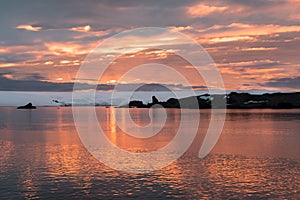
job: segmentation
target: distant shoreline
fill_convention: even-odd
[[[108,109],[112,108],[117,109],[175,109],[194,110],[220,110],[223,108],[202,108],[198,109],[194,108],[163,108],[165,107],[159,108],[145,108],[127,107],[108,106],[37,106],[37,108],[32,110],[37,110],[40,108],[47,108],[58,109],[63,108],[82,107],[82,108],[87,107],[104,108]],[[296,107],[294,108],[224,108],[227,110],[300,110],[300,108]],[[19,111],[19,109],[17,109],[17,106],[0,106],[0,110],[2,108],[10,108],[15,109]],[[20,111],[22,111],[21,109]]]
[[[224,95],[216,94],[211,95],[207,94],[183,98],[179,99],[171,98],[166,101],[159,101],[154,95],[152,98],[152,103],[145,104],[141,101],[137,100],[129,102],[128,106],[124,107],[135,108],[149,108],[158,105],[165,108],[182,108],[205,109],[216,109],[221,108],[232,109],[300,109],[300,92],[290,93],[255,94],[243,93],[232,92],[229,94]]]
[[[205,94],[210,93],[211,95],[224,94],[222,91],[210,91],[198,90],[191,93],[190,91],[173,91],[175,92],[168,91],[164,92],[158,91],[138,91],[133,93],[127,92],[119,92],[117,91],[113,93],[109,92],[96,92],[95,94],[91,92],[83,92],[78,95],[74,98],[71,92],[6,92],[0,91],[0,106],[21,106],[25,105],[30,102],[35,106],[39,107],[44,106],[70,106],[76,104],[76,106],[124,106],[128,105],[130,100],[134,100],[143,101],[144,105],[150,102],[153,95],[155,95],[160,102],[166,101],[171,98],[179,98],[177,99],[185,98],[193,96],[205,96]],[[258,94],[262,94],[267,93],[272,94],[276,93],[273,91],[232,91],[234,92],[243,93]],[[230,91],[226,91],[226,94],[230,94]],[[284,93],[284,91],[280,91]]]
[[[42,107],[74,107],[72,106],[81,107],[104,107],[111,108],[109,107],[122,108],[145,108],[158,107],[171,108],[194,109],[216,109],[220,108],[233,109],[300,109],[300,92],[278,93],[270,93],[256,94],[232,92],[228,94],[200,94],[196,96],[190,96],[179,98],[168,98],[167,94],[161,97],[159,92],[149,92],[144,95],[140,95],[135,97],[131,97],[132,101],[119,103],[114,102],[113,106],[111,102],[106,100],[101,96],[96,97],[95,102],[84,102],[86,99],[77,99],[77,102],[72,103],[72,100],[65,100],[58,97],[56,98],[50,96],[43,99],[43,101],[39,103],[39,96],[32,96],[29,98],[18,99],[19,104],[13,103],[16,105],[0,105],[0,107],[14,107],[23,106],[31,102],[33,106]],[[50,105],[44,100],[48,99]],[[152,95],[152,101],[151,102],[151,94]],[[153,95],[158,95],[157,97]]]

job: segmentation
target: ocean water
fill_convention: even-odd
[[[0,199],[168,199],[300,199],[300,110],[227,110],[227,115],[222,134],[213,150],[209,155],[202,159],[198,157],[199,149],[209,124],[211,115],[209,110],[185,110],[192,125],[195,115],[200,115],[200,123],[197,135],[193,143],[184,155],[162,169],[146,173],[129,173],[115,170],[101,163],[90,154],[82,143],[78,135],[73,121],[72,108],[68,107],[40,107],[36,110],[17,110],[13,107],[0,107]],[[166,109],[167,117],[164,127],[156,136],[147,139],[137,138],[128,135],[119,127],[114,117],[116,113],[124,113],[126,108],[109,108],[97,107],[96,110],[100,125],[111,142],[120,148],[136,153],[141,152],[154,151],[166,145],[174,138],[180,123],[180,110],[174,109]],[[141,126],[149,124],[151,120],[148,109],[129,109],[134,121]],[[112,160],[117,160],[117,155],[107,153]],[[187,127],[186,134],[191,134]],[[88,126],[93,122],[86,121]]]

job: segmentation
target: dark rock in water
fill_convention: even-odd
[[[64,107],[72,106],[72,104],[68,103],[66,103],[63,101],[58,100],[54,99],[51,101],[60,105],[57,106],[66,106]]]
[[[156,104],[159,103],[158,99],[154,96],[152,96],[152,104]]]
[[[147,106],[145,105],[144,105],[142,101],[130,101],[129,106],[131,108],[144,108]]]
[[[29,103],[24,106],[20,106],[16,108],[18,109],[36,109],[36,106],[33,106],[32,103]]]
[[[51,100],[56,103],[61,103],[57,100]]]
[[[257,94],[241,93],[231,92],[227,97],[227,107],[230,108],[248,109],[251,108],[262,108],[281,109],[296,108],[300,108],[300,93],[285,93]]]

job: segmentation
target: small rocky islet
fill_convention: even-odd
[[[30,103],[26,104],[27,105],[17,107],[17,109],[36,109],[36,106],[33,106],[32,103]]]

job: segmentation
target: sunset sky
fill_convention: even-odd
[[[201,44],[210,55],[223,76],[225,87],[229,90],[249,90],[254,89],[265,90],[300,91],[300,0],[218,0],[214,1],[174,0],[155,1],[151,0],[141,0],[137,1],[129,0],[117,1],[107,0],[91,1],[73,0],[57,1],[26,0],[28,1],[2,0],[0,4],[0,90],[36,90],[55,91],[70,90],[77,71],[88,53],[94,49],[101,41],[123,31],[135,28],[146,27],[163,27],[178,31],[187,35]],[[188,77],[193,75],[192,71],[188,72],[189,64],[181,60],[175,55],[176,51],[175,45],[183,45],[175,39],[169,39],[161,32],[149,36],[134,35],[129,38],[132,43],[131,50],[126,51],[129,47],[124,45],[126,54],[112,64],[112,72],[107,74],[100,83],[109,86],[118,83],[118,78],[129,69],[137,65],[155,61],[156,62],[187,70]],[[132,48],[139,40],[143,40],[145,46],[155,43],[155,49],[139,48]],[[204,88],[203,82],[195,76],[193,86],[200,88]],[[115,53],[116,49],[101,49],[108,56]],[[147,83],[156,82],[141,77],[136,83]],[[172,86],[179,83],[171,79],[164,82]],[[162,50],[166,45],[175,47],[168,50]],[[121,39],[115,43],[122,43],[125,39]],[[104,91],[111,87],[103,87]]]

